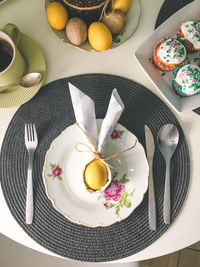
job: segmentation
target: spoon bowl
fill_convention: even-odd
[[[163,213],[164,221],[166,224],[170,224],[171,218],[171,205],[170,184],[170,162],[171,158],[175,151],[177,147],[179,139],[179,134],[178,130],[176,126],[172,124],[167,124],[163,126],[162,126],[159,131],[157,136],[157,140],[158,146],[165,160],[166,164],[165,188],[164,191],[164,198]]]
[[[29,73],[25,75],[20,79],[19,83],[15,84],[13,84],[6,86],[1,86],[0,88],[0,92],[4,91],[5,90],[13,87],[20,86],[26,88],[27,88],[37,85],[41,80],[43,76],[41,73],[35,72],[33,73]]]
[[[36,73],[31,73],[27,74],[21,78],[20,83],[19,81],[19,85],[26,88],[31,87],[38,84],[41,80],[42,78],[42,74],[40,73],[34,72]]]
[[[176,126],[172,124],[166,124],[160,128],[157,139],[158,145],[160,150],[162,154],[165,159],[170,159],[172,156],[178,144],[179,138],[179,134],[178,130]]]

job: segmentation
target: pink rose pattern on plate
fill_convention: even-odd
[[[111,138],[114,139],[114,140],[122,137],[124,132],[123,130],[119,130],[115,129],[115,131],[114,129],[111,135]]]
[[[50,174],[47,175],[50,177],[56,178],[56,177],[60,180],[62,180],[61,174],[63,173],[62,169],[58,166],[60,165],[50,163],[51,170],[52,170]]]
[[[127,174],[124,174],[122,178],[119,180],[114,180],[117,176],[118,174],[116,171],[113,175],[111,183],[104,191],[103,194],[104,199],[105,197],[105,201],[103,203],[104,207],[107,209],[115,208],[115,214],[119,215],[120,208],[126,207],[129,208],[131,207],[132,203],[130,199],[132,196],[133,198],[133,193],[135,189],[131,192],[130,193],[126,192],[125,184],[129,182],[129,179],[127,178]]]
[[[103,203],[103,204],[106,209],[109,209],[114,208],[115,210],[115,214],[119,216],[120,207],[121,208],[125,207],[130,208],[132,204],[130,198],[134,196],[133,195],[133,194],[135,190],[134,188],[130,193],[126,192],[125,184],[129,182],[129,179],[127,178],[127,174],[124,174],[122,178],[118,180],[118,179],[115,180],[118,174],[118,172],[114,172],[113,175],[112,180],[109,186],[106,188],[102,194],[102,197],[106,199]],[[57,178],[60,180],[62,180],[61,174],[63,173],[62,169],[60,168],[58,164],[54,164],[50,163],[51,171],[51,173],[47,175],[50,177]],[[124,132],[124,131],[115,129],[112,133],[111,136],[112,139],[116,139],[121,138]]]

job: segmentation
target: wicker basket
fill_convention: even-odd
[[[70,17],[78,17],[82,19],[89,25],[91,22],[98,21],[101,15],[102,11],[103,8],[106,2],[106,0],[62,0],[68,11]]]

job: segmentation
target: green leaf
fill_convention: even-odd
[[[121,183],[123,184],[128,182],[129,180],[127,177],[126,179],[127,175],[128,174],[124,174],[122,178],[120,180]]]
[[[48,174],[49,177],[52,177],[54,175],[52,174]]]
[[[123,192],[121,195],[121,197],[122,199],[127,197],[127,192]]]
[[[125,173],[122,178],[123,179],[125,179],[127,177],[127,173]]]
[[[124,192],[120,195],[121,199],[123,199],[124,198],[125,192]],[[121,203],[121,200],[120,201]]]
[[[50,163],[51,170],[52,168],[53,170],[56,166],[56,164],[54,164]]]
[[[120,41],[120,40],[119,36],[113,36],[113,42],[115,43],[119,43]]]
[[[130,208],[132,204],[130,200],[126,199],[125,203],[124,203],[127,208]]]
[[[120,209],[120,207],[118,206],[115,207],[115,212],[118,213]]]
[[[62,180],[62,177],[60,176],[57,177],[59,178],[57,179]]]
[[[118,132],[121,138],[123,136],[124,130],[118,130]]]
[[[118,174],[118,172],[114,172],[112,178],[113,179],[115,179]]]
[[[133,197],[133,194],[135,190],[135,188],[134,188],[131,193],[130,193],[127,195]]]

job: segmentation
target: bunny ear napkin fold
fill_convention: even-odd
[[[96,119],[95,106],[94,101],[88,96],[81,91],[70,83],[68,83],[73,107],[77,125],[78,126],[86,141],[86,144],[80,143],[76,145],[77,150],[81,152],[90,152],[94,154],[94,158],[99,158],[104,160],[108,160],[112,158],[118,161],[118,165],[114,166],[114,168],[117,168],[121,166],[121,163],[117,156],[135,147],[137,140],[132,147],[126,148],[122,151],[119,151],[119,153],[105,157],[101,155],[102,150],[111,134],[115,128],[116,125],[124,109],[124,105],[116,89],[113,90],[108,107],[105,118],[103,120],[100,131],[99,135],[98,135]],[[81,144],[87,147],[87,150],[79,150],[77,145]],[[113,166],[108,166],[112,168]]]

